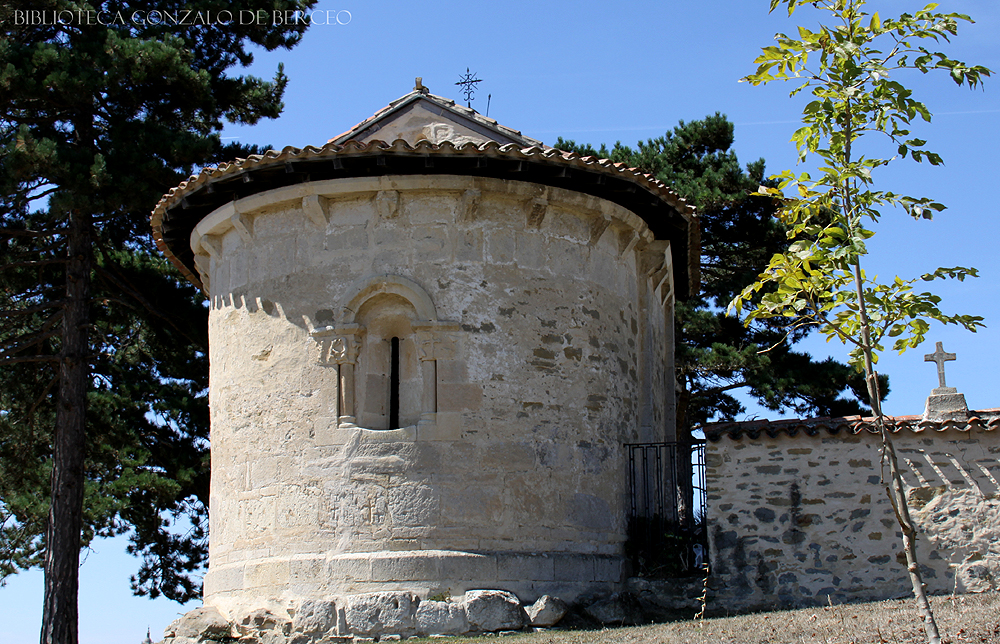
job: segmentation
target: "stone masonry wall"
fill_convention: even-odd
[[[672,291],[668,243],[656,241],[636,215],[601,199],[532,184],[478,178],[437,176],[338,180],[285,188],[244,199],[205,218],[191,239],[211,300],[212,523],[210,569],[205,579],[206,603],[228,612],[262,597],[284,600],[392,590],[428,595],[503,587],[527,601],[549,592],[568,600],[590,592],[612,592],[621,582],[626,477],[622,443],[669,439],[665,429],[672,426]],[[380,415],[376,344],[398,332],[402,339],[404,427],[389,430],[364,425]],[[345,413],[348,369],[353,369],[357,414]],[[437,333],[431,370],[420,335],[425,327]],[[379,316],[392,318],[379,332]]]
[[[712,567],[709,604],[735,611],[907,596],[910,590],[898,526],[880,478],[880,438],[869,433],[832,435],[822,430],[819,434],[735,439],[726,436],[708,445],[707,460],[709,534]],[[915,433],[905,428],[894,436],[912,512],[919,529],[917,552],[929,593],[974,592],[1000,589],[1000,432],[977,430]]]

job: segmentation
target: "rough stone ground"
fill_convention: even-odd
[[[537,633],[512,635],[498,640],[497,636],[446,639],[449,644],[483,643],[502,644],[841,644],[907,644],[925,641],[921,621],[916,612],[912,599],[901,599],[708,619],[701,623],[692,620],[646,626],[584,631],[552,630]],[[1000,644],[1000,592],[974,595],[932,597],[931,601],[941,632],[943,644]]]

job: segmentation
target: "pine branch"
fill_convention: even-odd
[[[96,266],[97,273],[130,296],[147,311],[154,316],[164,322],[175,330],[190,342],[197,344],[198,340],[188,334],[174,322],[173,317],[160,311],[147,299],[123,275],[117,275],[109,269],[102,266]],[[114,264],[112,258],[101,248],[102,253],[109,266]]]
[[[58,363],[60,360],[59,356],[51,355],[36,355],[32,356],[23,356],[12,358],[0,358],[0,366],[15,364],[26,363],[49,362]]]
[[[702,396],[709,395],[714,395],[746,386],[748,386],[748,382],[740,380],[742,381],[735,382],[728,385],[716,387],[707,388],[695,391],[697,394]]]
[[[22,341],[4,350],[0,350],[0,358],[6,358],[10,357],[24,349],[38,344],[50,338],[60,334],[59,330],[46,332],[37,332],[28,336]]]
[[[59,259],[38,260],[30,261],[14,262],[0,266],[0,271],[4,271],[16,268],[30,268],[58,264],[66,264],[68,260],[64,257]]]
[[[57,372],[50,380],[39,396],[33,402],[28,411],[29,417],[33,417],[36,410],[48,396],[53,388],[59,382],[59,376]]]
[[[6,228],[0,228],[0,236],[25,237],[30,237],[34,238],[41,237],[46,237],[63,234],[66,232],[61,229],[56,229],[49,231],[41,231],[24,229]]]
[[[0,318],[15,317],[21,315],[27,315],[54,308],[58,308],[62,307],[66,300],[64,298],[43,304],[26,307],[21,309],[14,309],[0,310]]]

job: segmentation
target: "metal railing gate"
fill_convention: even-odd
[[[692,444],[669,442],[625,444],[628,452],[630,506],[628,554],[632,561],[634,573],[652,576],[682,576],[701,566],[707,553],[704,526],[706,505],[705,464],[705,441],[697,441]]]

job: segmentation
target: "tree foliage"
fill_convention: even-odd
[[[957,83],[976,87],[990,71],[982,67],[971,67],[921,46],[918,39],[947,40],[968,15],[932,13],[936,4],[891,21],[862,11],[865,2],[856,0],[804,3],[793,0],[772,0],[771,9],[786,4],[790,14],[802,3],[833,13],[842,24],[813,31],[799,26],[799,41],[779,33],[777,46],[764,48],[756,73],[744,79],[756,85],[776,80],[799,80],[792,96],[809,87],[814,97],[803,109],[803,126],[792,135],[803,161],[810,152],[821,159],[820,176],[786,170],[773,178],[778,186],[762,186],[761,193],[780,199],[780,217],[792,242],[787,253],[776,254],[758,280],[732,301],[738,311],[765,287],[776,286],[747,311],[749,320],[794,316],[797,324],[816,325],[825,335],[851,345],[851,362],[860,370],[866,358],[876,362],[884,337],[894,338],[893,349],[901,352],[921,343],[929,327],[928,320],[961,325],[974,332],[982,317],[944,314],[939,307],[939,296],[914,290],[919,283],[948,278],[963,280],[978,273],[972,267],[939,268],[915,278],[877,282],[875,277],[854,270],[874,233],[870,226],[878,222],[884,209],[900,208],[916,219],[929,219],[944,206],[928,197],[914,197],[874,188],[873,172],[900,158],[940,165],[940,155],[926,149],[926,141],[911,137],[909,126],[916,119],[930,122],[930,111],[895,79],[896,71],[945,69]],[[868,134],[882,134],[891,141],[894,158],[869,157],[858,151],[860,140]]]
[[[802,328],[789,335],[781,325],[765,319],[746,326],[724,313],[726,304],[764,268],[772,255],[788,247],[785,227],[774,219],[774,201],[753,194],[764,180],[764,159],[742,166],[732,148],[735,126],[719,113],[700,120],[680,124],[663,136],[638,143],[635,149],[618,143],[610,150],[558,139],[556,148],[604,158],[646,170],[698,208],[701,231],[701,292],[675,305],[676,370],[681,388],[678,425],[686,429],[709,420],[733,420],[747,410],[734,394],[738,389],[746,392],[769,410],[791,409],[802,415],[848,415],[862,412],[858,400],[863,398],[863,382],[845,365],[830,359],[818,361],[792,347],[808,332]]]
[[[893,348],[901,352],[923,342],[931,321],[960,325],[973,332],[982,325],[980,316],[947,314],[939,308],[940,296],[915,290],[916,284],[949,278],[962,280],[977,273],[973,267],[938,268],[913,279],[897,277],[881,282],[863,270],[860,262],[867,253],[867,244],[884,212],[901,210],[916,219],[927,219],[945,207],[930,198],[909,196],[875,188],[875,172],[899,158],[940,165],[941,157],[926,148],[926,141],[910,135],[914,120],[931,121],[930,111],[897,79],[901,72],[943,70],[960,86],[977,87],[991,70],[966,64],[924,47],[926,42],[948,41],[968,15],[935,13],[936,4],[892,20],[865,11],[865,0],[770,0],[771,11],[785,5],[790,16],[803,5],[828,13],[834,24],[813,30],[799,26],[797,39],[782,34],[756,59],[757,71],[745,79],[755,86],[777,80],[794,82],[793,96],[807,88],[812,95],[802,114],[803,126],[792,135],[803,161],[810,153],[820,158],[819,176],[786,171],[773,178],[779,185],[761,187],[760,194],[773,197],[780,206],[778,213],[792,242],[787,251],[775,254],[757,279],[734,299],[730,308],[747,311],[747,324],[769,319],[785,319],[792,329],[809,325],[850,346],[850,362],[864,374],[876,424],[883,441],[882,459],[891,474],[885,486],[902,532],[908,572],[929,642],[941,641],[923,586],[915,548],[916,530],[911,519],[893,443],[882,413],[878,379],[874,367],[885,338],[894,338]],[[893,157],[868,156],[866,152],[875,148],[867,137],[888,141]]]
[[[250,123],[279,115],[286,78],[280,68],[272,81],[228,72],[253,61],[252,47],[289,48],[298,43],[308,23],[257,19],[221,24],[190,19],[179,24],[143,17],[218,12],[215,2],[69,2],[65,0],[36,0],[0,7],[0,386],[0,574],[45,562],[46,578],[42,641],[75,642],[78,551],[95,536],[131,532],[131,550],[145,559],[134,585],[138,593],[163,594],[182,601],[201,591],[194,572],[204,560],[204,521],[207,498],[206,310],[195,294],[152,250],[147,214],[158,198],[199,166],[233,156],[236,150],[222,148],[218,133],[225,122]],[[288,11],[309,9],[314,0],[271,0],[243,5],[240,10]],[[187,532],[166,529],[169,516],[191,523]],[[32,10],[49,19],[27,20],[15,12]]]
[[[139,577],[147,580],[135,587],[142,592],[185,601],[200,594],[200,586],[194,573],[204,560],[208,494],[207,333],[207,311],[195,290],[168,271],[165,260],[142,251],[116,251],[98,256],[92,301],[91,364],[92,383],[87,394],[86,492],[81,546],[95,537],[131,533],[131,549],[144,559]],[[43,563],[44,527],[47,518],[57,370],[50,361],[7,364],[0,372],[0,398],[5,413],[0,422],[0,498],[8,517],[0,544],[0,576]],[[37,347],[35,355],[58,355],[59,336],[52,336],[49,346]],[[6,298],[4,309],[15,311],[24,297]],[[182,520],[168,527],[163,514]],[[58,275],[47,286],[58,293]],[[163,543],[171,543],[176,547],[164,550]]]

